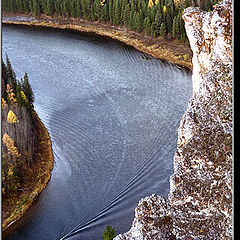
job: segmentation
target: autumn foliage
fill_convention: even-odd
[[[12,68],[12,66],[8,57],[6,57],[6,65],[2,60],[2,138],[2,189],[3,197],[10,196],[9,194],[17,191],[17,187],[24,181],[24,176],[30,171],[34,161],[34,149],[38,138],[34,130],[34,121],[32,117],[33,107],[32,103],[34,99],[33,93],[29,83],[27,74],[25,73],[23,80],[20,81],[16,79],[16,76]]]
[[[4,109],[7,105],[7,103],[5,99],[3,97],[2,100],[2,109]]]
[[[9,110],[7,117],[7,121],[8,123],[12,123],[13,124],[18,122],[17,116],[15,114],[12,110]]]
[[[7,84],[6,86],[6,90],[8,98],[8,100],[9,100],[11,104],[16,104],[17,102],[15,95],[15,92],[14,94],[12,87],[11,89],[10,84]]]
[[[19,154],[17,149],[15,145],[13,140],[11,139],[7,133],[5,133],[2,138],[3,143],[6,145],[9,155],[10,154],[14,155],[13,156],[19,157],[22,155],[20,154]]]

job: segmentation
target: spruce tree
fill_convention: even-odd
[[[123,17],[123,22],[125,26],[128,26],[130,21],[130,7],[128,3],[125,7]]]
[[[109,19],[112,24],[114,21],[114,15],[113,4],[113,0],[110,0],[109,3]]]
[[[22,84],[22,89],[25,94],[31,105],[33,105],[34,99],[34,94],[30,85],[29,82],[27,73],[25,73],[23,80],[21,86]]]
[[[151,25],[149,17],[148,16],[144,18],[144,28],[145,32],[147,35],[151,35]]]
[[[134,10],[131,9],[130,14],[130,18],[129,25],[128,25],[131,30],[134,30],[135,24],[134,17],[135,13]]]
[[[105,4],[103,8],[104,8],[103,13],[104,11],[104,22],[108,22],[109,20],[109,4]]]
[[[52,0],[47,0],[47,14],[51,16],[53,13],[53,5]]]
[[[142,23],[141,18],[139,12],[135,12],[134,17],[134,28],[137,32],[141,32],[142,30]]]
[[[160,34],[163,38],[164,37],[166,36],[166,27],[163,21],[161,24],[160,30]]]
[[[25,104],[25,102],[23,98],[22,97],[21,93],[22,89],[20,81],[17,81],[16,91],[16,95],[17,103],[21,106]]]
[[[2,62],[2,77],[5,81],[5,86],[7,83],[8,82],[4,79],[7,79],[7,73],[8,75],[7,71],[7,67],[3,61],[3,59],[1,60]]]
[[[35,16],[39,16],[41,12],[40,4],[40,0],[33,0],[32,3],[31,7],[32,5],[32,14]]]
[[[173,21],[172,32],[172,36],[174,39],[177,35],[178,32],[177,25],[178,27],[177,22],[177,17],[174,17]]]
[[[11,64],[9,59],[7,54],[6,56],[6,60],[7,68],[6,68],[7,70],[8,82],[15,91],[16,89],[16,76]]]
[[[120,0],[114,0],[114,5],[113,3],[114,9],[114,23],[115,25],[119,25],[121,21],[121,7],[119,1]]]
[[[159,36],[160,32],[160,29],[162,21],[162,15],[159,10],[158,12],[157,10],[157,13],[155,17],[154,24],[154,34],[155,36]]]

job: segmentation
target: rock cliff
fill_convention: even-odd
[[[187,33],[193,53],[193,94],[186,111],[180,123],[178,134],[177,150],[174,157],[174,172],[170,179],[170,190],[168,199],[164,199],[160,196],[154,195],[141,199],[135,211],[135,218],[131,228],[127,233],[118,235],[114,240],[127,239],[141,240],[169,239],[232,239],[232,0],[224,0],[215,6],[213,12],[204,12],[192,7],[185,9],[183,16]]]

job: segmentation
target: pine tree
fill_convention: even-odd
[[[32,105],[34,101],[34,96],[31,86],[30,86],[27,73],[25,73],[22,83],[22,89],[23,91],[30,103]]]
[[[22,97],[21,93],[22,89],[20,81],[17,81],[16,94],[17,103],[21,106],[25,103]]]
[[[47,0],[47,14],[51,16],[53,13],[53,2],[51,0]]]
[[[178,32],[177,25],[177,17],[174,17],[173,21],[172,32],[172,37],[175,38],[176,37]]]
[[[103,8],[105,9],[103,9],[104,15],[104,22],[108,22],[109,20],[109,4],[105,4]]]
[[[1,59],[2,63],[2,80],[3,78],[6,86],[7,82],[4,80],[7,79],[7,73],[8,75],[7,68],[7,67],[3,61],[3,59]]]
[[[109,3],[109,19],[112,24],[114,21],[114,15],[113,4],[113,0],[110,0]]]
[[[151,25],[149,17],[148,16],[144,18],[144,28],[145,32],[147,35],[151,35]]]
[[[24,8],[23,7],[23,1],[21,0],[16,0],[16,11],[20,13],[22,13]]]
[[[135,24],[134,18],[135,12],[133,9],[131,9],[130,14],[130,20],[128,26],[131,30],[134,30]]]
[[[35,16],[39,16],[41,12],[40,5],[40,1],[38,0],[33,0],[32,3],[32,7],[31,11],[32,9],[32,14]]]
[[[83,17],[88,20],[90,20],[90,15],[91,7],[90,0],[83,0],[82,3],[82,7]]]
[[[26,14],[27,13],[30,11],[29,4],[28,0],[23,0],[23,10]]]
[[[134,17],[134,28],[137,32],[141,32],[142,30],[142,23],[141,18],[139,12],[135,12]]]
[[[160,34],[160,29],[162,21],[162,15],[159,10],[158,12],[157,10],[157,13],[155,17],[154,24],[154,35],[157,36]]]
[[[110,227],[112,226],[107,226],[104,231],[102,235],[102,239],[105,240],[112,240],[115,236],[116,238],[116,233],[115,228]]]
[[[161,24],[160,30],[160,34],[163,38],[164,37],[166,36],[166,27],[163,21]]]
[[[121,17],[120,19],[121,15],[121,7],[119,1],[120,0],[114,0],[114,5],[113,3],[114,9],[114,23],[115,25],[119,25],[120,21],[121,23]]]
[[[16,88],[16,84],[17,84],[16,80],[16,76],[11,64],[9,59],[8,56],[9,55],[6,55],[6,59],[7,69],[8,82],[13,89],[14,91]]]
[[[130,7],[128,3],[125,7],[123,17],[123,22],[125,26],[128,26],[130,22]]]
[[[82,17],[81,6],[81,1],[80,0],[76,0],[76,16],[77,18]]]
[[[70,11],[69,2],[66,0],[63,2],[63,10],[64,14],[66,17],[70,17]]]

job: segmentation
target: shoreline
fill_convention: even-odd
[[[146,35],[142,33],[138,33],[130,30],[122,26],[115,26],[98,22],[91,22],[86,20],[69,18],[70,19],[57,18],[53,18],[45,15],[41,15],[40,18],[34,18],[29,15],[23,14],[18,14],[16,15],[3,13],[3,24],[32,26],[59,29],[73,30],[78,32],[87,33],[94,33],[98,35],[111,38],[122,42],[133,47],[138,50],[148,54],[158,59],[167,61],[182,68],[192,71],[192,51],[190,47],[185,44],[181,43],[177,40],[174,40],[169,38],[155,37],[151,37]]]
[[[175,53],[171,46],[179,47],[184,54],[184,49],[191,49],[187,47],[183,48],[180,46],[185,45],[172,40],[170,46],[167,45],[168,40],[159,38],[154,38],[137,33],[120,26],[111,26],[107,24],[101,24],[98,22],[91,22],[81,19],[75,22],[71,18],[70,23],[65,20],[47,17],[47,19],[35,19],[28,15],[11,15],[3,14],[3,17],[15,17],[16,21],[2,21],[2,24],[31,26],[70,30],[85,33],[92,33],[120,41],[152,56],[158,59],[170,62],[170,63],[191,71],[192,69],[192,58],[188,54],[185,60],[179,52]],[[43,150],[37,151],[44,157],[46,165],[43,170],[43,178],[32,187],[32,191],[28,193],[28,200],[21,208],[15,207],[12,214],[2,222],[2,233],[3,237],[6,237],[23,224],[27,214],[40,195],[42,191],[46,188],[48,183],[51,178],[51,172],[53,168],[53,164],[54,160],[53,156],[51,140],[48,131],[34,110],[34,116],[36,120],[36,126],[38,129],[40,138],[38,148]],[[38,156],[36,161],[38,162],[36,168],[38,170],[43,167],[41,166],[42,157]],[[17,17],[21,17],[19,16],[27,18],[23,21],[17,21]],[[22,201],[21,197],[18,201]]]
[[[49,133],[48,131],[35,111],[33,109],[33,114],[35,119],[36,127],[38,131],[39,135],[39,142],[37,147],[36,156],[36,164],[35,169],[38,173],[38,177],[37,182],[34,182],[33,186],[30,186],[31,190],[25,194],[19,197],[18,201],[21,205],[16,204],[13,209],[9,217],[8,217],[3,221],[2,219],[2,237],[6,237],[23,224],[24,220],[28,212],[36,201],[41,193],[46,187],[51,178],[51,172],[53,168],[54,162],[54,158],[52,150],[52,145]],[[2,208],[4,205],[2,200],[2,202]]]

